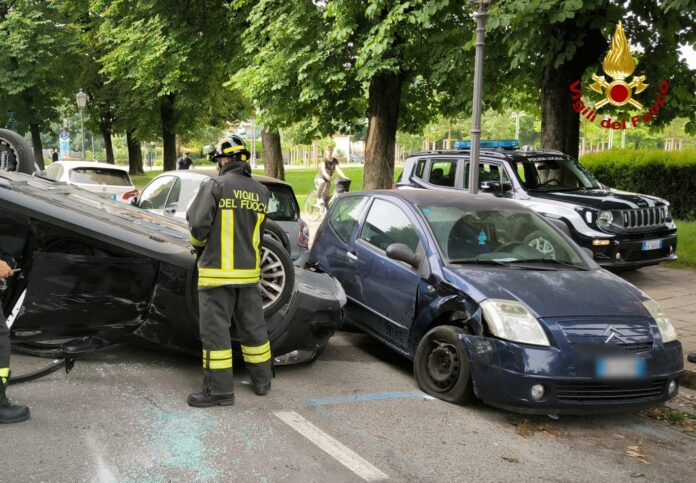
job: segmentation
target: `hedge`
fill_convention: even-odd
[[[616,189],[657,196],[670,201],[672,214],[675,218],[687,220],[696,220],[696,149],[687,149],[679,151],[666,151],[655,149],[619,149],[587,154],[581,158],[581,163],[592,172],[600,182]]]

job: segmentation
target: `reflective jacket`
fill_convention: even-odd
[[[195,248],[202,249],[202,253],[198,261],[198,289],[219,287],[224,285],[255,286],[260,281],[260,247],[263,235],[269,197],[269,192],[266,187],[251,178],[250,169],[247,163],[234,162],[224,166],[219,176],[202,183],[197,195],[187,212],[187,219],[190,231],[190,241]]]

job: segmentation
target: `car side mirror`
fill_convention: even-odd
[[[485,193],[502,193],[502,187],[500,182],[496,181],[487,181],[481,183],[481,191]]]
[[[386,250],[386,254],[388,258],[406,263],[416,268],[420,265],[420,261],[418,256],[406,245],[402,243],[393,243],[388,246]]]
[[[130,202],[129,202],[131,206],[133,206],[137,207],[138,205],[138,201],[139,201],[138,197],[134,197],[132,198],[131,198]]]

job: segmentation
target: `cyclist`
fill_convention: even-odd
[[[314,180],[317,191],[317,204],[326,204],[330,197],[330,183],[334,173],[336,173],[342,178],[349,179],[339,167],[339,161],[333,155],[333,147],[328,145],[325,149],[325,156],[320,166],[320,170],[317,174]]]

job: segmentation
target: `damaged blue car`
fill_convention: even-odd
[[[346,319],[412,361],[419,388],[432,396],[454,403],[466,403],[477,397],[490,405],[526,413],[559,414],[629,411],[660,405],[677,395],[683,366],[682,349],[674,328],[656,302],[627,282],[597,266],[590,253],[574,244],[560,228],[515,201],[421,190],[354,192],[338,198],[323,221],[311,250],[310,263],[340,280],[347,295]],[[546,240],[543,250],[528,242],[531,236]]]

